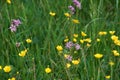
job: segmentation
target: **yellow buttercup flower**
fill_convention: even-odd
[[[55,16],[57,14],[55,12],[51,12],[49,13],[51,16]]]
[[[26,39],[27,44],[28,43],[31,43],[33,41],[30,39]]]
[[[22,50],[20,54],[19,52],[19,56],[23,57],[27,54],[23,51]]]
[[[113,66],[115,63],[111,61],[109,63],[110,66]]]
[[[76,19],[72,19],[72,22],[76,24],[79,24],[80,23],[79,20]]]
[[[48,66],[46,69],[45,67],[45,72],[48,73],[52,72],[51,71],[51,70]]]
[[[0,66],[0,70],[2,70],[2,66]]]
[[[81,34],[83,37],[87,36],[87,34],[82,31]]]
[[[110,79],[110,75],[108,75],[104,77],[107,79]]]
[[[118,53],[114,53],[114,56],[119,56],[120,54]]]
[[[11,80],[16,80],[16,78],[14,77],[12,77]]]
[[[118,53],[118,51],[116,50],[111,51],[114,53]]]
[[[59,45],[55,48],[59,51],[62,51],[63,49],[61,45]]]
[[[84,42],[85,41],[81,39],[80,42],[81,43],[83,44]]]
[[[73,34],[73,35],[76,39],[78,36],[78,34]]]
[[[5,1],[9,4],[11,4],[11,0],[7,0]]]
[[[68,42],[70,40],[67,38],[63,40],[65,41],[63,42]]]
[[[94,55],[94,57],[99,59],[103,57],[103,54],[98,53]]]
[[[115,40],[113,41],[115,45],[120,46],[120,40]]]
[[[73,38],[73,42],[77,42],[77,39],[75,38]]]
[[[66,54],[64,54],[64,57],[67,58],[69,56]]]
[[[88,43],[87,44],[86,46],[89,47],[92,45]]]
[[[65,16],[69,18],[70,17],[72,16],[68,13],[64,13]]]
[[[109,31],[109,32],[112,36],[115,32],[116,31]]]
[[[120,55],[117,50],[114,50],[112,51],[114,56],[120,56]]]
[[[118,36],[114,35],[112,35],[111,38],[113,41],[118,40]]]
[[[19,53],[19,56],[24,57],[28,51],[27,49],[24,50]]]
[[[67,63],[66,66],[68,68],[70,68],[71,64],[69,63]]]
[[[6,66],[3,68],[4,72],[9,73],[11,70],[11,66]]]
[[[18,70],[17,73],[18,74],[19,74]]]
[[[100,42],[100,40],[101,39],[97,38],[97,42]]]
[[[76,60],[72,60],[72,62],[74,65],[78,65],[80,63],[80,59]]]

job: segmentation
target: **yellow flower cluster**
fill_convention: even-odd
[[[114,41],[118,40],[118,36],[114,35],[113,36],[112,34],[111,39]]]
[[[24,50],[19,53],[19,56],[24,57],[28,51],[28,49],[26,49]]]
[[[110,31],[108,32],[112,35],[114,35],[115,31]]]
[[[85,42],[91,43],[91,39],[89,38],[83,39],[84,43]]]
[[[119,41],[118,36],[114,35],[112,35],[111,38],[113,40],[114,44],[118,45],[119,47],[120,45],[120,39]]]
[[[86,42],[91,43],[91,39],[89,38],[85,38],[87,39],[80,39],[80,43],[82,43]]]
[[[67,35],[66,38],[64,40],[65,43],[69,41],[69,39]]]
[[[105,35],[108,33],[104,31],[101,31],[98,33],[100,36]]]
[[[87,43],[86,46],[89,47],[91,46],[90,42],[91,44],[91,39],[89,38],[83,38],[85,39],[81,39],[79,40],[81,44],[82,42],[82,45],[85,41]],[[78,40],[78,38],[79,35],[75,33],[74,35],[73,33],[73,38],[72,40],[75,44]],[[88,35],[84,32],[82,30],[81,32],[81,36],[85,37],[86,36]],[[67,36],[64,40],[64,42],[68,42],[69,40]]]
[[[55,12],[51,12],[49,13],[51,16],[55,16],[57,14]]]
[[[113,41],[115,45],[120,46],[120,39],[119,41],[118,36],[114,35],[115,33],[115,31],[109,31],[109,34],[111,34],[111,38]],[[105,35],[108,33],[106,31],[101,31],[98,33],[100,36]],[[97,42],[100,42],[100,39],[98,37]]]
[[[73,42],[77,42],[78,34],[73,34]]]
[[[115,40],[114,43],[119,46],[120,46],[120,40]]]
[[[10,78],[7,80],[16,80],[16,78],[14,77]]]
[[[112,51],[114,56],[120,56],[119,52],[116,50],[114,50]]]

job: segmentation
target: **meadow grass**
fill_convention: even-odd
[[[120,1],[118,0],[80,0],[82,9],[75,8],[76,10],[75,14],[71,15],[69,19],[63,13],[71,13],[67,6],[73,5],[72,0],[15,0],[11,0],[11,4],[7,3],[6,0],[0,0],[0,80],[120,80],[120,65],[119,67],[120,61],[119,57],[120,47],[120,42],[119,38],[120,32]],[[18,27],[16,32],[12,32],[9,28],[13,19],[20,19],[21,23]],[[65,45],[70,42],[72,42],[72,47],[68,48]],[[10,66],[10,71],[7,69],[8,72],[5,71],[5,66]],[[52,12],[56,13],[55,16],[51,16],[49,13]],[[78,24],[72,21],[74,19],[79,20]],[[77,44],[81,46],[77,51],[76,46]],[[26,42],[26,39],[29,39],[33,42]],[[16,42],[20,43],[19,47],[16,46]],[[45,71],[47,67],[51,70],[49,73],[49,70]],[[25,53],[26,55],[20,56],[21,53]],[[72,60],[69,60],[70,57],[72,57]],[[98,52],[99,55],[95,56]]]

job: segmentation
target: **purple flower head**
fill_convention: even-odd
[[[75,44],[75,49],[77,50],[81,49],[80,45],[79,44]]]
[[[69,49],[74,46],[73,42],[70,41],[66,43],[65,46],[68,50]]]
[[[66,59],[69,61],[72,61],[72,56],[71,55],[67,55]]]
[[[77,0],[73,0],[74,5],[80,9],[81,9],[81,3]]]
[[[15,20],[16,19],[12,20],[12,24],[17,27],[21,24],[21,21],[19,19]]]
[[[17,28],[15,27],[17,26],[11,25],[9,29],[12,31],[10,32],[16,32]]]
[[[21,21],[19,19],[15,20],[16,19],[12,20],[11,25],[9,29],[12,31],[10,32],[16,32],[17,28],[21,23]]]
[[[75,10],[73,6],[68,6],[68,7],[70,10],[73,15],[75,12]]]

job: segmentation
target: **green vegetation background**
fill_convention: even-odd
[[[82,31],[86,32],[93,41],[96,37],[98,32],[100,31],[104,31],[115,30],[117,35],[119,36],[120,34],[120,1],[118,0],[81,0],[82,9],[76,11],[78,12],[74,15],[72,17],[79,20],[80,24],[75,25],[70,22],[69,23],[64,15],[65,12],[69,12],[68,7],[68,6],[72,4],[72,0],[12,0],[12,4],[7,4],[4,0],[0,0],[0,65],[4,66],[6,65],[10,65],[14,68],[10,74],[5,73],[2,71],[0,71],[0,79],[2,80],[6,80],[10,77],[14,76],[17,76],[17,79],[18,80],[58,80],[62,79],[63,80],[69,80],[68,77],[69,76],[71,80],[105,80],[104,75],[105,74],[111,73],[111,80],[119,80],[120,78],[120,67],[119,65],[120,61],[119,57],[116,59],[114,59],[116,65],[112,69],[112,73],[110,69],[106,68],[106,66],[107,65],[101,66],[105,68],[99,70],[98,67],[100,66],[94,58],[95,57],[88,56],[86,61],[87,65],[87,70],[84,70],[84,65],[83,63],[79,64],[80,67],[76,70],[74,69],[67,75],[66,71],[63,66],[61,59],[56,50],[56,46],[59,44],[63,44],[63,41],[66,35],[70,36],[74,34],[75,33],[79,33]],[[101,53],[108,54],[110,50],[108,45],[109,41],[105,42],[106,38],[103,38],[103,44],[107,44],[105,46],[103,45],[98,45],[94,43],[93,42],[94,46],[90,49],[86,51],[88,54],[93,55],[97,51]],[[22,23],[19,27],[18,31],[14,33],[12,33],[9,29],[10,24],[12,19],[19,19],[23,22]],[[28,55],[24,58],[22,58],[18,56],[19,52],[25,48],[29,47]],[[46,74],[44,70],[47,66],[51,66],[52,70],[51,74]],[[31,38],[33,42],[29,45],[30,44],[25,43],[26,38]],[[56,17],[51,17],[49,14],[50,10],[56,13]],[[15,45],[16,42],[21,42],[22,46],[18,49]],[[112,58],[108,56],[106,56],[106,57],[106,61],[110,59]],[[18,76],[16,74],[17,71],[21,72]],[[106,52],[102,49],[108,49]],[[119,47],[115,47],[119,50],[120,50]]]

